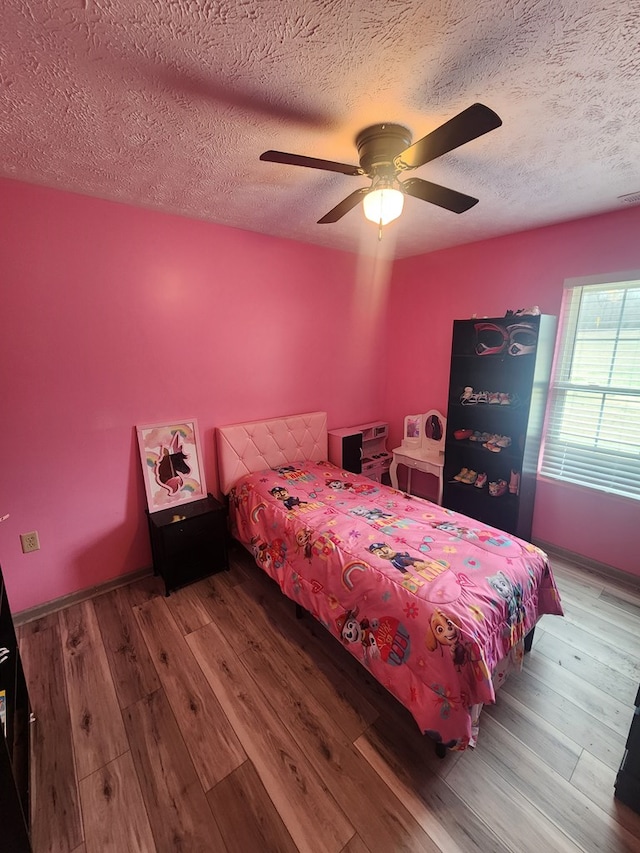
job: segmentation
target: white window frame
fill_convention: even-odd
[[[631,377],[630,385],[596,384],[575,378],[578,373],[587,374],[594,364],[589,365],[588,346],[584,349],[585,339],[593,330],[586,315],[581,316],[582,298],[586,291],[591,296],[599,290],[626,292],[640,290],[640,271],[627,271],[613,274],[566,279],[558,334],[553,375],[549,391],[544,438],[540,460],[539,475],[543,477],[640,501],[640,345],[633,351],[633,344],[640,344],[640,329],[622,330],[622,314],[616,329],[605,335],[611,350],[604,363],[617,368],[620,343],[626,344],[629,351],[624,362]],[[625,416],[614,421],[610,415],[613,408]]]

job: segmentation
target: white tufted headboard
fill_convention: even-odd
[[[328,459],[327,440],[327,412],[314,412],[267,420],[235,424],[216,428],[220,487],[223,494],[228,494],[238,479],[248,473],[306,460],[319,461]]]

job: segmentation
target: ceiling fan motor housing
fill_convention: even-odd
[[[360,166],[366,174],[372,177],[394,177],[396,172],[393,161],[396,156],[411,144],[411,133],[406,127],[395,124],[378,124],[369,127],[360,132],[356,138]]]

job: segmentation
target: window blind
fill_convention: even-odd
[[[540,473],[548,477],[640,500],[640,277],[632,280],[579,284],[568,283],[564,296],[561,317],[559,348],[549,396],[545,441]]]

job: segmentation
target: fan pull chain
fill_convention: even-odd
[[[383,222],[382,224],[382,219],[381,217],[379,224],[378,241],[380,242],[382,239],[382,230]]]

